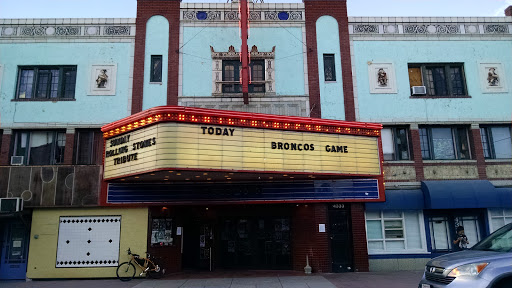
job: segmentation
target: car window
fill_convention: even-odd
[[[512,252],[512,225],[508,225],[503,227],[495,232],[485,239],[474,246],[473,246],[472,250],[494,251],[499,252]]]

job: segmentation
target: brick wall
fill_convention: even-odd
[[[157,15],[165,17],[169,22],[170,26],[168,64],[168,74],[167,105],[178,105],[178,77],[179,55],[179,32],[180,4],[180,0],[138,0],[137,5],[137,11],[135,45],[133,85],[132,104],[132,114],[142,111],[143,97],[144,73],[145,43],[146,35],[146,23],[152,16]]]
[[[412,152],[412,159],[414,160],[414,164],[416,175],[416,181],[422,181],[424,180],[424,176],[423,163],[421,151],[421,145],[419,131],[418,129],[411,129],[410,134],[410,138],[412,145],[411,144]]]
[[[369,261],[368,257],[366,237],[365,224],[364,207],[364,203],[352,203],[351,206],[352,231],[353,237],[353,251],[354,259],[355,271],[362,272],[369,272]]]
[[[331,272],[329,242],[328,233],[322,233],[318,232],[318,224],[327,224],[327,204],[310,204],[308,205],[300,205],[293,211],[292,244],[293,270],[303,271],[306,264],[306,254],[309,258],[309,264],[312,268],[314,273],[319,272]]]
[[[64,153],[64,159],[62,164],[68,165],[72,165],[73,163],[74,146],[75,134],[72,134],[66,133],[66,139]]]
[[[319,17],[327,15],[336,19],[338,23],[340,46],[340,56],[341,54],[343,88],[345,111],[345,121],[356,121],[355,112],[351,63],[350,50],[350,46],[346,0],[304,0],[305,8],[306,35],[307,43],[307,48],[308,78],[309,88],[311,117],[321,118],[321,110],[317,47],[316,22]]]
[[[506,8],[505,11],[505,16],[512,16],[512,6],[510,6]]]
[[[10,165],[10,159],[9,159],[11,139],[12,134],[2,134],[1,138],[0,157],[0,165]]]
[[[478,174],[479,179],[486,179],[486,167],[485,160],[482,143],[481,140],[481,135],[480,130],[481,129],[477,128],[475,129],[471,129],[470,132],[469,138],[470,142],[472,159],[476,159],[477,160],[477,164]]]

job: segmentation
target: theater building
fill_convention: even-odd
[[[176,0],[137,0],[137,19],[0,19],[0,243],[0,279],[114,277],[117,264],[128,260],[126,249],[142,255],[146,250],[161,257],[166,271],[238,269],[281,269],[303,271],[307,258],[313,272],[338,272],[422,269],[430,258],[455,250],[451,242],[456,226],[464,225],[472,244],[512,220],[512,144],[511,137],[512,10],[509,6],[504,17],[347,17],[346,0],[305,0],[300,3],[262,3],[258,1],[230,1],[226,3],[186,3]]]

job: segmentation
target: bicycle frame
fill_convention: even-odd
[[[138,259],[140,259],[144,260],[144,264],[142,267],[136,259],[134,255],[130,253],[130,259],[129,263],[133,263],[141,269],[142,271],[141,275],[148,272],[149,271],[151,271],[160,272],[156,270],[160,270],[158,265],[157,265],[152,261],[148,258],[140,257],[139,255]],[[151,263],[153,268],[151,270],[150,267],[149,263]]]

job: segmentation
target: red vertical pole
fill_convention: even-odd
[[[248,104],[249,102],[248,96],[249,72],[249,63],[248,46],[247,42],[248,38],[248,7],[247,0],[240,0],[239,4],[240,6],[240,18],[241,26],[240,24],[241,34],[241,38],[242,42],[241,51],[242,75],[242,89],[244,104]]]

